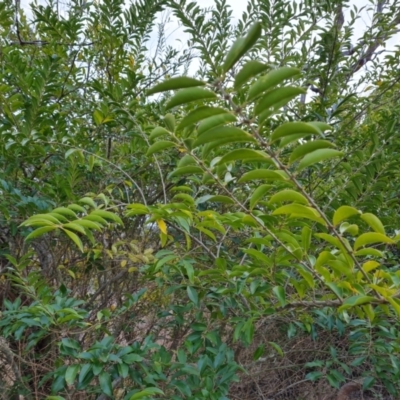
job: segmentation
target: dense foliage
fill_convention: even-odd
[[[103,0],[92,3],[73,1],[61,13],[58,3],[32,4],[29,13],[10,1],[0,2],[0,336],[0,384],[7,399],[19,393],[27,399],[247,399],[283,394],[293,398],[323,396],[352,378],[364,376],[363,388],[396,396],[400,390],[400,338],[399,206],[400,48],[384,49],[400,25],[399,1],[372,0],[362,11],[346,0],[250,0],[239,22],[233,20],[233,9],[223,0],[208,9],[187,0]],[[182,51],[168,40],[168,20],[175,20],[188,37],[187,49]],[[358,39],[354,30],[365,10],[370,11],[371,23]],[[285,373],[265,391],[255,377],[256,368],[266,381],[277,371]],[[307,394],[295,390],[303,382],[309,383]],[[302,356],[293,361],[291,354],[301,351]],[[249,372],[253,384],[244,388]]]

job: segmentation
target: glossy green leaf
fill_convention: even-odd
[[[138,203],[132,203],[127,206],[128,212],[127,210],[127,215],[131,216],[136,215],[142,215],[147,214],[150,212],[148,207],[142,204]]]
[[[205,82],[193,78],[187,77],[174,77],[176,78],[171,78],[160,83],[156,85],[152,88],[147,91],[147,95],[151,95],[157,93],[172,90],[195,87],[198,86],[204,86]]]
[[[281,87],[273,90],[269,92],[263,97],[259,101],[256,106],[254,110],[255,115],[259,115],[270,108],[275,106],[278,102],[281,108],[290,101],[299,95],[305,93],[305,91],[303,88],[295,87],[287,86],[289,87]]]
[[[198,136],[199,136],[205,132],[217,126],[223,125],[228,123],[231,122],[235,122],[236,118],[233,114],[229,113],[223,113],[225,114],[220,114],[204,119],[199,125],[197,131]]]
[[[118,216],[114,213],[104,210],[100,209],[96,209],[91,212],[90,215],[97,215],[107,220],[110,220],[118,224],[123,225],[123,223],[119,216]]]
[[[271,190],[271,185],[266,184],[262,184],[256,188],[251,196],[250,201],[250,209],[253,209],[258,202]]]
[[[198,147],[199,145],[206,144],[212,142],[226,143],[243,142],[254,142],[255,140],[252,135],[240,129],[235,127],[226,126],[222,126],[211,129],[204,133],[194,142],[193,146]]]
[[[164,117],[164,121],[167,128],[170,132],[174,132],[176,124],[175,117],[173,114],[166,114]]]
[[[275,295],[278,299],[281,306],[284,307],[286,304],[286,297],[284,288],[280,286],[275,286],[272,290]]]
[[[25,239],[26,240],[28,240],[36,238],[41,236],[44,234],[54,230],[57,229],[57,226],[53,226],[44,226],[36,229],[29,234]]]
[[[382,223],[378,217],[371,213],[364,213],[361,215],[361,219],[363,219],[374,231],[382,234],[385,235],[385,229]]]
[[[343,153],[337,150],[333,149],[318,149],[308,154],[301,159],[297,168],[299,171],[310,166],[320,162],[328,160],[333,158],[338,157],[343,155]]]
[[[230,152],[223,156],[216,164],[223,164],[238,160],[245,162],[249,162],[254,161],[263,162],[263,161],[273,165],[275,164],[272,160],[265,152],[251,149],[244,148],[242,149],[237,149]]]
[[[223,67],[223,71],[226,72],[232,68],[238,60],[250,50],[254,45],[257,41],[261,35],[262,31],[262,26],[260,22],[255,22],[250,28],[247,34],[244,38],[238,38],[233,44],[231,48],[228,52],[224,61]]]
[[[105,371],[102,371],[99,375],[99,381],[102,392],[108,396],[112,397],[113,395],[113,391],[112,386],[111,377],[109,373]]]
[[[319,215],[317,211],[310,207],[305,206],[301,204],[293,203],[283,206],[282,206],[273,211],[272,215],[291,214],[301,215],[305,217],[309,216],[314,217],[319,217]]]
[[[341,222],[346,219],[347,219],[352,216],[361,214],[361,212],[353,207],[347,206],[340,206],[335,212],[333,218],[333,225],[336,226]]]
[[[198,166],[194,165],[190,165],[188,166],[177,168],[173,171],[169,175],[170,178],[175,176],[179,176],[191,174],[201,174],[204,172],[202,168]]]
[[[177,128],[177,130],[181,130],[187,127],[196,123],[210,117],[221,114],[227,114],[230,112],[222,108],[207,106],[200,106],[195,109],[182,119]]]
[[[271,141],[273,142],[284,137],[294,135],[302,135],[297,138],[299,138],[311,135],[319,135],[319,130],[313,126],[308,123],[304,122],[286,122],[278,127],[271,135]]]
[[[251,60],[244,64],[244,65],[235,78],[234,84],[234,88],[237,90],[253,77],[263,72],[271,66],[260,62],[256,60]]]
[[[192,165],[196,164],[196,160],[190,155],[189,154],[185,154],[179,161],[177,165],[177,167],[182,167],[190,165]]]
[[[78,364],[74,364],[76,365],[69,365],[65,373],[65,380],[68,385],[73,385],[75,381],[77,375],[80,369],[80,365]]]
[[[176,146],[175,143],[169,141],[165,141],[161,140],[156,142],[152,145],[151,145],[146,154],[148,156],[150,156],[156,153],[166,149],[169,148]]]
[[[385,254],[381,251],[377,249],[373,248],[364,248],[354,252],[355,256],[372,256],[382,258],[386,257],[385,256]]]
[[[151,132],[149,138],[150,141],[152,141],[157,138],[164,135],[169,136],[171,135],[169,131],[162,127],[156,126]]]
[[[66,234],[76,245],[80,250],[82,252],[84,251],[82,242],[78,236],[74,233],[69,230],[65,229],[62,230],[66,233]]]
[[[368,232],[370,233],[365,233],[358,237],[355,242],[354,245],[354,250],[356,250],[363,246],[375,243],[384,243],[395,244],[394,240],[391,239],[385,235],[380,233],[376,233]]]
[[[293,190],[287,189],[286,189],[277,193],[270,198],[269,203],[273,204],[275,203],[290,202],[294,202],[302,204],[308,205],[308,200],[300,193]]]
[[[281,67],[281,68],[271,71],[267,74],[259,79],[250,87],[247,98],[248,101],[251,101],[259,95],[266,91],[283,82],[284,80],[289,79],[296,75],[300,74],[300,70],[295,68],[287,67]]]
[[[375,298],[371,296],[365,296],[360,295],[356,296],[353,296],[346,299],[345,300],[342,305],[338,308],[338,311],[342,311],[349,308],[373,302],[375,301]]]
[[[143,400],[147,398],[149,396],[160,395],[164,395],[164,392],[161,390],[155,387],[149,387],[137,393],[136,393],[129,397],[129,400]]]
[[[68,208],[64,207],[57,207],[59,208],[55,208],[52,212],[56,213],[61,214],[67,217],[77,218],[77,216],[75,213],[75,212]]]
[[[324,140],[312,140],[314,141],[309,141],[295,148],[292,152],[289,159],[290,163],[292,163],[298,159],[318,149],[331,148],[335,147],[336,146],[332,143],[328,141]]]
[[[197,306],[199,303],[198,295],[196,290],[193,287],[189,286],[187,288],[187,293],[190,300]]]
[[[247,181],[256,180],[267,180],[284,181],[288,180],[282,174],[277,171],[270,170],[264,169],[257,169],[246,173],[239,179],[238,183],[249,182]]]
[[[167,110],[177,106],[186,104],[197,101],[204,100],[208,100],[215,99],[216,97],[215,93],[205,89],[201,88],[190,88],[186,89],[182,89],[175,94],[168,102],[165,107]]]
[[[85,231],[84,227],[74,222],[70,222],[72,223],[67,223],[63,225],[63,228],[71,230],[76,231],[84,235],[86,235],[86,231]]]

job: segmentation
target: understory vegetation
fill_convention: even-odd
[[[53,1],[33,3],[22,9],[18,0],[0,2],[0,394],[5,399],[89,400],[124,399],[213,400],[234,399],[335,399],[339,389],[348,382],[359,381],[365,398],[392,399],[400,397],[400,216],[400,49],[396,42],[400,21],[399,0],[371,0],[359,8],[350,0],[250,0],[240,18],[227,0],[216,0],[211,8],[186,0],[100,0],[92,2],[73,0],[65,6]]]

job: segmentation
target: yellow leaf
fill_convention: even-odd
[[[76,279],[76,275],[75,274],[72,270],[68,269],[67,271],[70,276],[74,279]]]
[[[156,221],[161,232],[165,234],[167,234],[167,227],[165,221],[161,219],[160,219]]]
[[[120,264],[123,269],[126,265],[127,264],[127,260],[122,260]]]

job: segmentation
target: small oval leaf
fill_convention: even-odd
[[[326,161],[326,160],[341,156],[344,155],[342,154],[344,153],[334,149],[318,149],[308,154],[304,157],[302,159],[299,164],[297,168],[299,171],[312,165],[322,161]]]
[[[363,246],[368,245],[374,243],[387,243],[392,244],[396,243],[390,238],[380,233],[375,233],[369,232],[361,235],[357,238],[354,244],[354,250],[356,250]]]
[[[179,130],[183,129],[200,121],[207,118],[220,114],[225,114],[230,112],[222,108],[207,106],[201,106],[190,112],[187,116],[185,116],[179,124],[177,128]]]
[[[248,51],[252,48],[257,41],[261,35],[262,31],[262,26],[260,22],[255,22],[249,29],[247,35],[243,38],[239,38],[234,42],[225,59],[223,66],[223,71],[226,72],[233,67],[238,60]]]
[[[277,171],[270,170],[264,169],[258,169],[246,173],[239,179],[238,183],[240,183],[258,179],[263,180],[272,180],[285,181],[287,180],[282,174]]]
[[[238,160],[245,162],[258,161],[264,161],[270,164],[274,165],[272,160],[265,152],[249,149],[236,149],[223,156],[218,162],[217,164],[222,164]]]
[[[177,92],[168,102],[165,107],[167,110],[177,106],[197,101],[202,100],[211,99],[215,99],[217,96],[212,92],[208,90],[200,88],[189,88],[187,89],[182,89]]]
[[[290,78],[296,75],[300,74],[300,70],[296,68],[286,67],[282,67],[269,72],[269,73],[264,76],[260,78],[250,87],[247,98],[248,101],[251,101],[259,95],[277,85],[281,83],[285,80]]]
[[[289,201],[307,205],[309,204],[307,199],[301,194],[293,190],[289,189],[285,189],[277,193],[270,198],[269,203],[273,204],[274,203],[280,203]]]
[[[156,85],[152,88],[147,91],[147,95],[150,95],[161,92],[186,88],[200,86],[204,86],[205,82],[192,78],[188,77],[174,77],[176,78],[171,78],[160,83]]]
[[[263,72],[270,67],[269,65],[262,63],[256,60],[251,60],[246,63],[245,64],[237,75],[236,75],[234,83],[234,87],[236,90],[240,88],[242,86],[250,79],[258,74]]]
[[[151,145],[146,154],[148,156],[150,156],[165,149],[170,148],[175,146],[175,143],[174,143],[170,141],[157,141],[157,142],[152,145]]]

